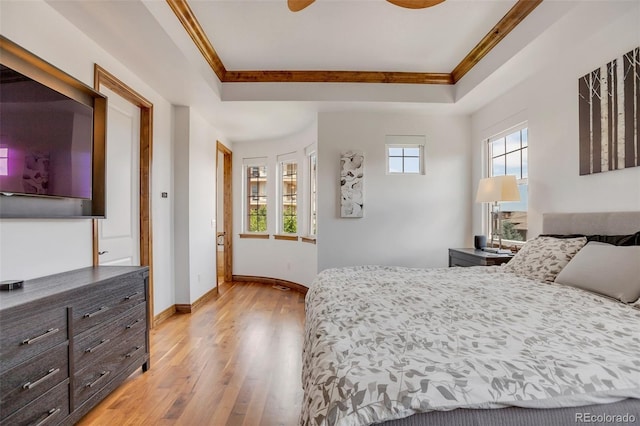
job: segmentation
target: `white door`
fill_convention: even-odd
[[[106,156],[106,218],[98,220],[99,265],[140,265],[139,182],[140,112],[140,108],[102,86],[99,90],[108,97]]]

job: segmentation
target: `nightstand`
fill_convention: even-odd
[[[464,267],[471,266],[496,266],[508,262],[513,256],[513,254],[501,254],[489,253],[481,250],[470,248],[458,248],[456,249],[449,249],[449,267],[456,266],[460,266]]]

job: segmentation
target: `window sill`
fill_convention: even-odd
[[[240,239],[241,238],[256,239],[269,239],[270,237],[270,235],[269,234],[253,233],[241,233],[243,234],[239,234]]]
[[[276,234],[278,235],[274,235],[274,239],[278,240],[297,241],[298,241],[298,236],[296,235],[286,235]]]
[[[300,237],[301,241],[307,243],[316,244],[316,237]]]

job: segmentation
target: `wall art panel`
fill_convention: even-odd
[[[638,127],[640,120],[640,47],[631,51],[580,78],[578,82],[579,108],[579,173],[583,175],[640,166],[639,152],[640,146]]]
[[[359,218],[363,217],[363,209],[364,205],[363,200],[364,164],[364,156],[362,152],[347,151],[341,154],[341,178],[340,182],[341,194],[341,217],[346,218]]]

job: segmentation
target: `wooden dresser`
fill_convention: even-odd
[[[26,281],[23,288],[0,293],[0,425],[72,425],[124,381],[130,374],[141,367],[144,372],[149,368],[148,283],[148,267],[99,266],[82,269]]]

